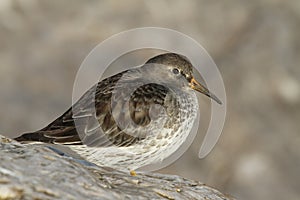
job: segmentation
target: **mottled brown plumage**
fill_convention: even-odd
[[[158,128],[161,129],[166,138],[171,140],[178,131],[181,130],[181,123],[190,124],[187,120],[194,121],[196,114],[196,105],[188,105],[197,103],[195,97],[191,88],[210,96],[218,102],[219,100],[205,88],[194,80],[193,75],[193,67],[189,60],[185,57],[174,53],[168,53],[159,55],[148,60],[143,66],[127,70],[105,79],[101,81],[90,89],[68,110],[62,115],[46,127],[36,132],[24,134],[15,139],[19,141],[36,141],[68,145],[72,146],[80,155],[83,146],[94,148],[123,147],[131,147],[135,146],[143,149],[147,144],[150,149],[150,140],[161,138],[154,134],[160,134]],[[88,152],[81,154],[90,161],[102,164],[106,164],[104,160],[97,162],[97,158],[89,158]],[[130,165],[126,161],[123,165],[121,159],[119,166]],[[138,166],[149,164],[148,162],[141,162]],[[127,105],[129,114],[125,112]],[[135,154],[141,156],[141,151]],[[166,118],[164,122],[163,114]],[[161,113],[162,109],[165,113]],[[169,134],[168,130],[172,130]]]

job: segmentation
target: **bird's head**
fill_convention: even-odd
[[[211,98],[219,104],[223,103],[212,93],[204,86],[195,79],[193,75],[193,66],[189,60],[185,56],[174,53],[164,53],[166,54],[161,54],[149,59],[145,64],[147,67],[147,64],[151,65],[153,69],[149,69],[154,73],[158,73],[166,82],[170,82],[173,84],[180,86],[186,86],[207,96]],[[154,67],[150,64],[155,64]]]

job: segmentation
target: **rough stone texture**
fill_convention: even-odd
[[[136,176],[131,176],[129,172],[116,171],[116,170],[109,168],[94,166],[92,167],[83,165],[70,158],[60,156],[49,149],[42,146],[29,144],[27,145],[20,144],[4,137],[0,136],[0,155],[1,159],[0,168],[0,200],[5,200],[60,199],[65,200],[74,199],[78,200],[83,199],[99,199],[103,200],[128,199],[188,199],[211,200],[229,200],[233,198],[227,197],[216,190],[199,182],[185,179],[178,176],[150,173],[138,172]]]

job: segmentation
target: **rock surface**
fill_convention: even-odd
[[[185,179],[178,176],[152,173],[139,172],[135,177],[128,172],[119,171],[109,168],[94,166],[85,166],[67,157],[60,156],[48,148],[38,145],[30,144],[24,145],[4,137],[0,136],[0,155],[1,159],[0,166],[0,200],[37,199],[64,199],[74,199],[78,200],[83,199],[99,199],[103,200],[110,199],[187,199],[220,200],[233,199],[222,194],[217,190],[198,182]]]

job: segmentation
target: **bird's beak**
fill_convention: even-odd
[[[192,78],[189,85],[190,85],[191,88],[211,98],[219,104],[221,105],[222,103],[218,98],[205,87],[193,78]]]

